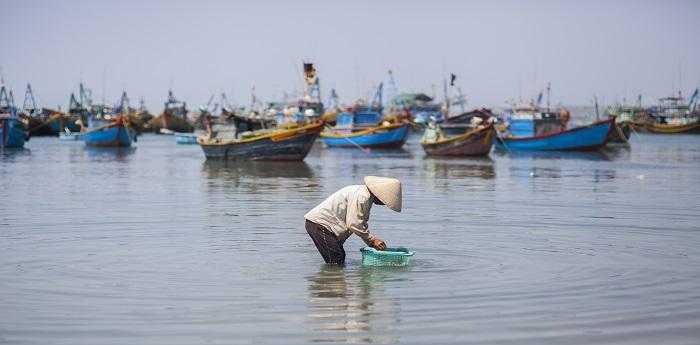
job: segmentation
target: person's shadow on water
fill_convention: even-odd
[[[394,343],[398,342],[398,337],[389,331],[398,323],[400,305],[397,299],[391,297],[385,287],[385,282],[394,277],[406,268],[361,267],[356,269],[350,269],[335,265],[323,264],[315,275],[308,277],[308,321],[310,325],[311,342],[380,343]]]

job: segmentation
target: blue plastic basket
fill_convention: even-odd
[[[369,266],[405,266],[409,264],[415,252],[410,251],[406,248],[401,247],[393,248],[387,248],[383,251],[381,251],[371,247],[365,247],[361,249],[362,257],[363,255],[362,265]]]

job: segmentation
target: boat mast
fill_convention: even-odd
[[[398,97],[399,93],[398,94],[398,89],[394,75],[392,70],[388,70],[389,81],[388,82],[387,102],[391,102]]]
[[[11,105],[8,94],[7,95],[7,90],[3,82],[0,86],[0,111],[2,111],[6,108],[8,108],[9,109]]]
[[[27,112],[29,116],[34,116],[36,111],[38,110],[37,107],[35,99],[32,90],[31,86],[28,82],[27,87],[25,92],[25,96],[23,104],[23,110]]]
[[[339,97],[334,87],[333,89],[331,89],[329,98],[328,103],[328,109],[338,109],[339,107]]]
[[[548,82],[546,90],[547,92],[547,111],[550,111],[550,106],[551,88],[551,82]]]
[[[448,95],[448,90],[447,81],[444,77],[443,82],[444,104],[445,104],[445,115],[444,113],[445,118],[449,117],[450,107],[450,101]]]
[[[257,100],[255,91],[255,87],[254,83],[251,87],[250,92],[250,111],[254,111],[254,108],[257,102]]]
[[[126,91],[123,91],[122,95],[119,102],[119,109],[120,113],[124,113],[128,114],[129,113],[129,109],[130,103]]]
[[[696,89],[690,98],[689,102],[688,103],[688,107],[689,111],[693,111],[695,107],[695,104],[697,100],[700,93],[700,89],[698,88],[696,88]]]
[[[373,107],[376,106],[378,110],[382,108],[383,92],[383,82],[381,82],[378,86],[372,102],[369,107]]]
[[[594,102],[596,115],[596,119],[597,121],[600,120],[599,113],[599,107],[598,100],[596,95],[594,95]]]

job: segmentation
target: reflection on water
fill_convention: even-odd
[[[494,189],[494,180],[496,176],[496,169],[495,162],[489,157],[453,158],[435,158],[427,157],[422,160],[423,169],[426,179],[426,185],[440,191],[445,195],[451,193],[457,184],[460,191],[465,189],[490,190]]]
[[[230,180],[237,179],[241,177],[266,178],[309,178],[313,177],[313,172],[307,163],[303,162],[275,162],[257,161],[249,162],[218,160],[206,160],[203,164],[203,170],[210,179],[217,179],[221,178]]]
[[[500,148],[493,151],[494,154],[499,157],[503,157],[507,156],[510,159],[550,159],[573,160],[607,161],[611,159],[607,153],[608,151],[510,151]]]
[[[424,162],[425,173],[428,177],[439,178],[451,178],[458,179],[475,177],[485,179],[492,179],[496,176],[494,160],[487,156],[485,157],[451,158],[437,158],[425,157]]]
[[[406,268],[399,268],[361,267],[356,270],[347,270],[342,267],[324,264],[315,275],[308,278],[309,302],[309,320],[313,335],[310,342],[357,343],[378,343],[382,344],[395,343],[400,339],[388,331],[399,323],[399,304],[397,299],[391,297],[384,288],[384,281],[395,278],[396,274],[406,270]]]
[[[304,162],[236,162],[214,161],[205,161],[202,165],[202,172],[206,180],[206,185],[209,190],[223,190],[234,191],[239,190],[250,193],[271,192],[281,192],[295,187],[312,186],[319,184],[314,177],[313,170]]]
[[[605,150],[606,159],[591,153],[546,153],[527,156],[493,153],[486,159],[425,159],[417,135],[408,140],[405,151],[389,153],[328,149],[315,145],[304,163],[248,162],[206,162],[200,147],[176,145],[169,136],[145,135],[134,150],[89,149],[82,143],[60,143],[57,138],[33,138],[24,150],[3,153],[0,170],[0,343],[52,344],[174,344],[235,343],[306,344],[312,342],[462,344],[695,344],[700,335],[700,214],[696,206],[700,189],[700,136],[642,136],[643,142],[633,141],[631,149]],[[367,174],[395,176],[404,183],[404,211],[399,214],[382,207],[373,208],[370,228],[389,243],[411,248],[419,255],[406,270],[361,268],[359,260],[362,241],[353,237],[346,242],[347,268],[320,266],[321,258],[304,230],[302,215],[340,187],[360,182]]]
[[[401,158],[410,159],[414,158],[414,152],[405,148],[397,149],[361,149],[357,147],[336,147],[320,150],[318,151],[321,157],[329,157],[348,159],[384,158]]]
[[[0,148],[0,160],[9,162],[18,157],[30,155],[31,154],[31,150],[25,147],[26,148]]]
[[[129,156],[133,155],[136,151],[136,147],[132,146],[128,147],[95,147],[85,146],[84,149],[88,158],[93,161],[103,161],[107,162],[111,161],[124,162],[129,160]]]

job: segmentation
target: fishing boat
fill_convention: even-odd
[[[646,128],[648,132],[658,134],[670,134],[693,133],[700,133],[700,123],[696,120],[688,123],[679,122],[681,123],[653,123],[647,124]]]
[[[207,159],[216,160],[257,160],[280,161],[302,161],[307,155],[323,128],[322,121],[288,129],[279,129],[263,130],[244,134],[239,138],[218,138],[212,135],[200,136],[197,140]]]
[[[52,130],[50,123],[52,119],[38,107],[30,84],[27,84],[23,106],[21,113],[19,114],[20,118],[24,121],[30,135],[35,136],[44,136],[57,135]]]
[[[106,119],[89,119],[88,124],[88,129],[82,133],[82,139],[87,146],[104,147],[130,147],[135,140],[137,134],[129,125],[128,117],[124,115],[119,115],[114,118]]]
[[[169,90],[167,99],[164,105],[164,109],[162,113],[149,121],[147,127],[157,134],[161,134],[161,129],[166,129],[175,132],[193,132],[194,128],[187,118],[188,111],[186,102],[182,102],[175,98],[172,90]]]
[[[407,139],[410,125],[409,123],[382,123],[380,125],[360,130],[340,131],[335,129],[329,131],[325,131],[321,134],[321,138],[325,145],[329,147],[348,147],[359,146],[365,148],[399,148],[403,146]]]
[[[438,123],[441,131],[446,135],[459,135],[463,134],[467,131],[473,129],[482,123],[485,123],[496,117],[489,108],[478,108],[452,116],[448,116],[440,123]]]
[[[373,101],[369,104],[365,104],[365,101],[360,100],[336,116],[336,125],[321,133],[321,139],[327,147],[352,147],[373,148],[399,148],[403,146],[407,139],[409,133],[410,123],[403,121],[394,122],[385,120],[382,114],[382,97],[383,83],[380,83],[375,94]]]
[[[25,123],[19,118],[12,91],[8,91],[3,84],[0,88],[0,148],[22,148],[25,142],[28,138],[28,133],[26,130]]]
[[[135,140],[136,142],[137,133],[131,125],[128,116],[129,108],[128,99],[123,92],[122,97],[117,105],[113,109],[108,106],[103,106],[100,112],[88,117],[88,129],[80,134],[82,139],[87,146],[103,147],[130,147]]]
[[[487,125],[483,125],[467,130],[461,134],[457,135],[444,135],[439,125],[431,125],[427,128],[421,141],[422,146],[427,155],[434,156],[481,156],[488,155],[492,148],[495,135],[495,131],[492,124],[488,123]]]
[[[646,123],[646,130],[651,133],[664,134],[695,133],[700,133],[700,110],[696,105],[700,90],[696,89],[689,102],[685,103],[680,91],[676,97],[665,97],[660,99],[658,105],[650,108],[651,120]]]
[[[197,135],[193,133],[175,133],[174,135],[176,143],[179,144],[184,145],[188,145],[197,144]]]
[[[624,104],[619,104],[612,106],[607,109],[607,114],[609,118],[615,118],[616,126],[620,127],[621,133],[617,130],[611,132],[611,137],[609,138],[611,142],[626,142],[630,137],[631,131],[638,131],[636,132],[646,131],[646,125],[650,120],[650,116],[648,110],[642,106],[641,95],[638,98],[638,102],[636,105]]]
[[[568,129],[567,125],[571,114],[564,108],[557,109],[541,108],[533,103],[523,106],[515,107],[511,112],[506,114],[506,127],[499,133],[497,145],[509,151],[529,150],[529,151],[570,150],[595,150],[604,146],[607,142],[609,133],[614,127],[614,118],[595,122],[589,125]]]
[[[90,113],[95,113],[92,102],[91,91],[82,84],[80,82],[78,94],[77,98],[74,93],[71,93],[69,99],[69,104],[67,114],[59,111],[45,109],[44,111],[49,113],[50,118],[49,125],[54,133],[58,134],[63,132],[64,128],[68,128],[71,132],[80,132],[87,123]]]
[[[615,144],[628,144],[631,135],[632,125],[628,122],[618,123],[616,117],[614,120],[613,129],[609,132],[608,137],[608,142]]]

